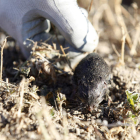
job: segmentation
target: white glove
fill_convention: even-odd
[[[35,41],[40,41],[40,40],[44,41],[48,39],[51,35],[49,33],[50,28],[50,24],[49,20],[57,27],[65,39],[61,38],[61,42],[63,45],[63,47],[69,47],[68,51],[69,53],[69,57],[74,57],[78,56],[84,52],[92,52],[96,47],[98,43],[98,36],[95,30],[84,14],[82,12],[78,6],[76,0],[0,0],[0,27],[4,30],[17,41],[23,53],[26,58],[29,56],[32,45],[30,41],[30,43],[26,40],[31,39]]]

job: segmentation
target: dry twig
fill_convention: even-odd
[[[126,39],[124,28],[122,26],[122,40],[121,53],[121,64],[124,65],[124,54],[125,42],[125,37]]]
[[[140,33],[140,22],[136,28],[136,33],[134,41],[130,52],[131,55],[136,55],[137,54],[136,49],[137,45],[139,41]]]
[[[3,50],[7,42],[7,40],[8,36],[7,36],[4,41],[2,46],[1,47],[1,63],[0,76],[0,80],[2,80],[2,75],[3,63]]]
[[[20,83],[19,87],[20,99],[19,108],[18,113],[18,117],[22,116],[21,115],[21,111],[23,103],[24,90],[25,78],[24,76],[22,80]]]
[[[125,33],[128,33],[127,27],[126,27],[122,14],[121,4],[122,0],[115,0],[115,12],[117,16],[117,21],[121,28],[122,26],[123,28]],[[127,42],[129,47],[130,47],[131,50],[132,46],[132,41],[129,35],[130,34],[127,34],[126,37],[126,42]]]
[[[89,13],[93,4],[93,0],[91,0],[90,5],[88,10],[88,14]]]

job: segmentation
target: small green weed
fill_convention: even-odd
[[[132,108],[132,112],[131,110],[129,111],[128,112],[129,118],[131,118],[131,120],[135,123],[133,124],[137,125],[139,121],[138,122],[137,115],[138,117],[138,113],[140,110],[140,104],[139,93],[134,93],[127,90],[126,92],[127,98],[127,100],[131,107]]]
[[[138,112],[140,109],[140,104],[139,93],[134,93],[127,90],[126,93],[127,97],[127,101],[128,101],[133,110],[133,111]]]

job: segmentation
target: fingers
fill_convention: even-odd
[[[47,1],[42,0],[42,4],[49,6],[47,7],[42,7],[42,11],[39,12],[40,14],[46,18],[47,18],[56,26],[67,41],[74,47],[78,50],[80,51],[87,52],[92,52],[96,47],[98,43],[98,36],[95,30],[84,14],[82,12],[78,6],[76,2],[76,0],[45,0]]]
[[[23,24],[22,32],[23,40],[26,40],[28,38],[29,39],[42,32],[45,31],[48,33],[50,30],[50,21],[43,18],[37,18],[36,20],[36,18],[32,20],[24,23]],[[41,37],[40,38],[41,40]]]
[[[25,47],[26,44],[22,46],[24,41],[29,38],[33,38],[38,35],[38,38],[42,39],[41,36],[39,38],[39,34],[43,33],[43,34],[47,33],[44,30],[49,29],[47,21],[44,19],[48,19],[56,26],[67,41],[68,43],[78,51],[83,52],[91,52],[94,50],[98,43],[98,36],[95,30],[84,14],[82,12],[78,6],[76,2],[76,0],[37,0],[35,1],[29,0],[25,2],[25,0],[19,1],[14,0],[10,0],[4,1],[6,0],[1,0],[0,3],[0,26],[10,34],[10,36],[14,37],[17,41],[21,47]]]

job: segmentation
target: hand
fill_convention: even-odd
[[[3,29],[18,42],[21,49],[25,57],[29,56],[32,45],[32,44],[27,41],[29,39],[36,41],[42,40],[42,41],[46,40],[51,36],[49,33],[50,28],[50,24],[49,20],[57,27],[65,39],[61,38],[61,41],[63,45],[63,47],[69,47],[68,51],[71,58],[72,57],[74,57],[82,53],[80,52],[91,52],[94,50],[98,43],[98,36],[96,32],[91,24],[86,17],[82,12],[78,6],[75,0],[27,0],[18,1],[16,0],[1,0],[0,3],[0,27]]]

